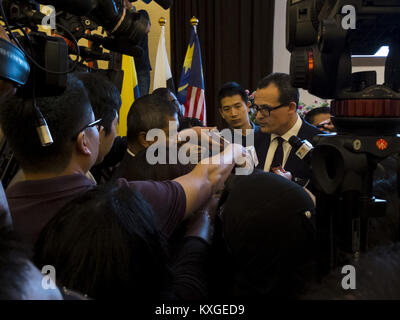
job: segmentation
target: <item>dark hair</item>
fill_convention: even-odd
[[[294,298],[303,292],[306,282],[314,277],[316,258],[316,233],[311,219],[305,215],[314,213],[314,204],[302,187],[275,174],[257,171],[248,176],[234,176],[228,185],[229,191],[221,213],[223,234],[227,249],[230,254],[231,268],[235,275],[234,280],[233,294],[237,296],[246,296]]]
[[[158,96],[165,99],[170,100],[170,95],[171,91],[167,88],[156,88],[152,93],[152,95]]]
[[[306,114],[304,118],[305,120],[306,121],[312,124],[314,124],[313,123],[315,116],[319,115],[320,114],[330,114],[330,107],[320,107],[313,109]]]
[[[185,117],[180,124],[180,130],[182,130],[194,127],[204,127],[204,125],[202,121],[200,119],[196,118],[189,117]]]
[[[227,97],[231,97],[236,95],[240,95],[242,99],[246,104],[249,100],[248,94],[246,92],[238,83],[234,82],[228,82],[223,85],[218,94],[219,108],[222,108],[221,102],[223,98]]]
[[[136,100],[132,105],[127,118],[127,138],[129,142],[134,142],[137,138],[140,132],[142,131],[146,132],[152,129],[159,129],[163,128],[167,125],[168,117],[174,117],[177,113],[176,107],[173,103],[155,95],[146,95]]]
[[[164,244],[164,240],[155,226],[152,210],[139,193],[126,186],[118,186],[111,184],[97,187],[89,191],[68,204],[53,218],[43,230],[35,246],[34,261],[39,268],[44,265],[53,265],[57,271],[58,284],[88,295],[92,298],[115,298],[146,299],[159,297],[164,281],[169,275],[166,262],[167,258]]]
[[[257,88],[259,89],[263,89],[267,87],[272,83],[279,89],[280,96],[279,97],[279,102],[282,104],[288,104],[291,102],[296,102],[296,109],[299,102],[299,90],[293,87],[291,83],[291,79],[288,74],[280,73],[272,73],[264,78],[258,83]]]
[[[122,102],[120,93],[115,85],[103,75],[98,73],[76,73],[77,77],[82,81],[87,91],[96,119],[101,117],[106,136],[111,132],[112,123],[119,112]]]
[[[72,154],[73,144],[73,138],[81,128],[89,123],[92,110],[86,91],[81,81],[74,76],[68,74],[67,88],[64,93],[58,96],[43,97],[37,98],[37,104],[46,120],[54,142],[51,146],[42,147],[36,130],[37,117],[32,106],[32,100],[14,97],[9,100],[0,107],[0,124],[6,138],[15,154],[16,159],[24,170],[38,172],[59,172],[65,169],[69,162]]]
[[[157,96],[168,101],[173,102],[171,99],[171,94],[174,94],[170,89],[166,88],[158,88],[152,92],[152,95]],[[175,103],[174,106],[175,106],[180,120],[181,120],[183,116],[181,113],[181,111]]]

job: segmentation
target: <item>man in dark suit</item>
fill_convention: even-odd
[[[288,141],[290,137],[297,136],[302,140],[306,139],[311,142],[314,136],[322,132],[317,128],[302,120],[297,113],[297,107],[299,100],[299,90],[291,86],[290,76],[282,73],[273,73],[263,79],[259,82],[255,96],[255,108],[257,112],[257,121],[261,128],[261,131],[255,133],[255,147],[259,162],[258,168],[268,172],[290,172],[293,180],[298,182],[307,180],[311,178],[311,171],[308,165],[297,157],[294,151]]]
[[[145,154],[137,159],[136,155],[143,152],[146,153],[146,149],[159,140],[147,140],[147,133],[153,129],[158,129],[164,132],[165,142],[159,142],[168,146],[169,133],[170,125],[178,129],[179,123],[177,110],[174,103],[155,95],[145,95],[134,102],[128,114],[127,121],[127,140],[128,146],[125,154],[119,166],[114,173],[112,179],[124,178],[129,181],[134,180],[138,180],[138,164],[143,166],[146,159]]]

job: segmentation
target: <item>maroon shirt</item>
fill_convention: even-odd
[[[63,206],[76,197],[87,191],[95,186],[93,182],[81,173],[44,180],[36,180],[24,181],[17,183],[9,188],[6,193],[13,221],[14,228],[21,238],[23,242],[32,247],[36,241],[41,231]],[[179,183],[171,181],[162,182],[146,181],[137,181],[129,182],[124,179],[120,179],[116,181],[119,185],[126,185],[141,193],[144,199],[149,203],[153,210],[157,227],[169,237],[183,219],[186,208],[186,197],[183,189]]]

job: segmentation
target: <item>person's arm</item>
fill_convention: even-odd
[[[207,287],[206,262],[213,232],[213,226],[218,204],[218,197],[212,196],[203,207],[199,210],[189,219],[185,236],[182,241],[177,256],[171,269],[173,270],[172,288],[173,296],[182,300],[197,300],[207,298]]]
[[[213,227],[217,210],[219,200],[219,196],[213,195],[201,209],[195,212],[189,220],[185,237],[197,237],[202,239],[211,244],[211,240],[213,235]]]
[[[195,167],[193,171],[186,175],[179,177],[174,180],[180,184],[184,190],[186,197],[186,207],[185,218],[198,209],[204,204],[209,197],[218,191],[222,190],[225,182],[239,158],[242,158],[244,148],[240,145],[231,144],[220,154],[211,158],[204,159]]]
[[[209,245],[203,239],[196,237],[185,237],[179,247],[177,255],[171,268],[172,274],[172,281],[170,289],[171,298],[178,300],[202,300],[207,298],[208,293],[207,286],[206,265],[206,261],[209,249]]]

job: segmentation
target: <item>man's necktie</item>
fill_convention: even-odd
[[[284,139],[282,137],[278,137],[274,139],[276,139],[278,143],[271,165],[270,170],[271,172],[271,169],[277,167],[282,166],[283,160],[283,143]]]

